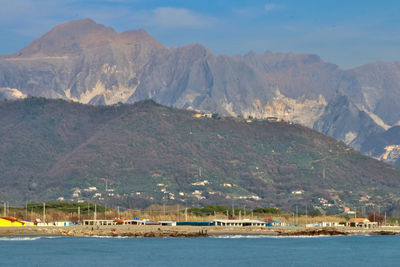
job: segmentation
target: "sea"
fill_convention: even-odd
[[[261,236],[248,236],[234,235],[227,236],[196,238],[151,238],[77,237],[0,237],[0,266],[343,266],[400,266],[400,236],[377,236],[291,237]]]

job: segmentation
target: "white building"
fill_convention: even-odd
[[[252,220],[248,219],[236,220],[220,219],[216,219],[212,221],[215,225],[216,226],[236,227],[253,226],[266,226],[266,224],[264,221],[258,220]]]

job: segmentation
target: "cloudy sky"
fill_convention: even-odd
[[[143,28],[166,46],[181,46],[191,43],[200,43],[209,48],[216,54],[244,54],[252,50],[260,54],[267,50],[275,51],[318,54],[325,60],[335,63],[344,68],[348,68],[378,60],[389,61],[400,60],[400,2],[396,0],[254,0],[241,1],[233,0],[87,0],[0,0],[0,54],[13,52],[22,48],[57,25],[67,21],[89,17],[99,23],[112,27],[118,31]]]

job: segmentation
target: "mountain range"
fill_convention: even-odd
[[[118,33],[111,28],[96,23],[89,18],[59,25],[24,48],[14,53],[0,56],[0,98],[13,99],[34,96],[71,100],[86,104],[109,105],[120,103],[133,103],[150,98],[161,104],[180,108],[214,112],[224,115],[260,118],[275,117],[307,126],[334,137],[369,155],[400,167],[400,143],[394,138],[388,138],[391,129],[400,123],[400,62],[377,62],[347,70],[340,69],[337,65],[325,62],[317,55],[302,55],[291,53],[276,53],[268,51],[263,54],[250,53],[236,56],[216,55],[198,43],[181,47],[165,47],[142,29]],[[372,137],[378,135],[382,142],[374,142]]]
[[[0,100],[0,188],[0,200],[15,204],[50,200],[95,201],[103,204],[131,208],[145,207],[151,204],[178,204],[188,206],[196,205],[220,204],[251,207],[273,206],[285,209],[316,207],[334,213],[343,211],[346,206],[352,208],[363,206],[386,205],[388,214],[400,214],[398,189],[400,185],[400,170],[364,155],[341,142],[300,125],[272,119],[262,120],[220,116],[162,106],[151,100],[140,101],[133,104],[87,105],[69,101],[29,97],[21,100]]]

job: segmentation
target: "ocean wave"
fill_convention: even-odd
[[[41,239],[41,237],[0,237],[0,241],[33,241]]]
[[[130,238],[134,238],[136,237],[121,236],[88,236],[88,238],[102,238],[117,239],[123,239]]]

